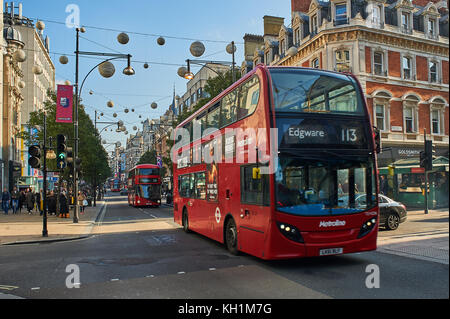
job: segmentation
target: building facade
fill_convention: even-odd
[[[47,90],[55,91],[55,67],[50,57],[49,53],[50,39],[43,34],[45,25],[41,22],[39,26],[32,20],[22,15],[23,9],[22,3],[15,7],[12,1],[11,3],[5,3],[5,8],[3,16],[3,20],[5,28],[12,27],[20,33],[22,41],[24,45],[27,58],[22,64],[23,74],[23,86],[21,89],[23,97],[23,101],[20,114],[20,130],[31,132],[32,128],[27,127],[31,112],[45,108],[44,104],[47,99]],[[28,162],[29,155],[27,146],[20,140],[19,150],[20,154],[19,160],[22,166],[21,174],[24,180],[32,179],[36,180],[40,174],[39,170],[29,167]]]
[[[437,160],[448,163],[449,151],[449,18],[447,1],[405,0],[292,0],[292,13],[290,27],[280,26],[277,39],[265,40],[264,46],[254,51],[253,67],[260,63],[278,66],[295,66],[324,69],[339,72],[350,72],[357,76],[364,91],[372,122],[381,131],[382,151],[377,158],[381,174],[387,174],[388,168],[403,167],[397,171],[388,174],[389,196],[415,206],[423,206],[424,175],[418,164],[420,152],[424,150],[424,133],[428,141],[432,140],[435,147]],[[432,205],[445,202],[448,207],[448,164],[436,168],[430,175]]]
[[[428,132],[426,137],[433,140],[438,155],[448,156],[449,134],[449,65],[448,10],[446,1],[384,0],[334,0],[326,1],[308,0],[292,0],[292,27],[281,26],[276,40],[265,40],[264,47],[255,51],[253,56],[254,66],[259,63],[284,66],[299,66],[346,72],[351,72],[357,76],[365,92],[372,119],[372,123],[381,130],[383,150],[379,157],[379,166],[385,166],[400,159],[418,156],[424,145],[424,131]]]

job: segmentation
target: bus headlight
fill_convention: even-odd
[[[302,237],[300,232],[296,227],[289,224],[280,222],[276,222],[279,229],[282,234],[287,238],[293,241],[300,243],[304,243],[303,237]]]
[[[361,238],[365,236],[372,231],[372,229],[376,226],[377,222],[377,219],[373,217],[365,222],[362,226],[360,230],[359,234],[357,238]]]

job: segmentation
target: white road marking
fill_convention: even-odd
[[[40,287],[33,287],[35,288],[31,288],[31,290],[40,290]]]
[[[178,272],[178,274],[185,274],[185,272],[181,271],[182,272]]]

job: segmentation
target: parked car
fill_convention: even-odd
[[[394,230],[398,228],[400,223],[403,223],[407,218],[407,213],[406,208],[403,204],[392,199],[384,195],[380,194],[378,196],[379,203],[380,217],[379,225],[389,230]],[[361,195],[355,198],[356,206],[364,206],[366,199],[366,195]]]
[[[407,211],[405,205],[390,198],[384,195],[379,194],[379,198],[380,220],[380,226],[384,226],[388,230],[394,230],[398,228],[400,223],[403,223],[407,218]]]

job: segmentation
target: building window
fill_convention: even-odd
[[[311,30],[311,36],[313,36],[317,34],[318,32],[318,17],[317,15],[313,15],[311,21],[312,19]]]
[[[350,51],[348,50],[337,50],[335,54],[335,65],[336,71],[341,72],[349,72],[351,71],[350,64]]]
[[[383,27],[383,10],[381,5],[374,4],[372,8],[372,24],[377,27]]]
[[[438,63],[434,61],[430,61],[429,64],[429,81],[432,83],[437,83],[438,81]]]
[[[402,12],[401,15],[401,31],[404,33],[410,34],[411,33],[410,20],[410,13],[408,12]]]
[[[386,130],[385,119],[386,119],[385,112],[385,106],[382,104],[376,104],[375,106],[376,124],[378,129],[382,131],[384,131]]]
[[[374,66],[374,74],[379,75],[384,75],[384,65],[383,61],[384,55],[382,52],[374,52],[374,56],[373,60]]]
[[[410,57],[403,57],[402,60],[403,78],[406,79],[411,79],[412,72],[411,68],[412,66],[412,62]]]
[[[300,28],[296,28],[295,30],[294,28],[294,44],[295,46],[299,46],[300,44]]]
[[[312,60],[312,68],[314,68],[319,69],[320,67],[319,59],[317,58],[316,58]]]
[[[285,43],[286,43],[285,39],[281,39],[280,44],[280,56],[283,56],[285,53]]]
[[[437,109],[433,110],[432,109],[431,116],[432,134],[441,134],[440,129],[440,114],[439,110],[435,110]]]
[[[414,111],[413,107],[405,107],[404,110],[405,133],[413,133],[415,132],[414,117]]]
[[[347,16],[347,5],[345,4],[337,4],[335,7],[335,25],[339,25],[346,24],[348,23]]]
[[[431,18],[429,18],[428,21],[428,37],[433,39],[436,38],[437,33],[436,30],[436,20]]]

